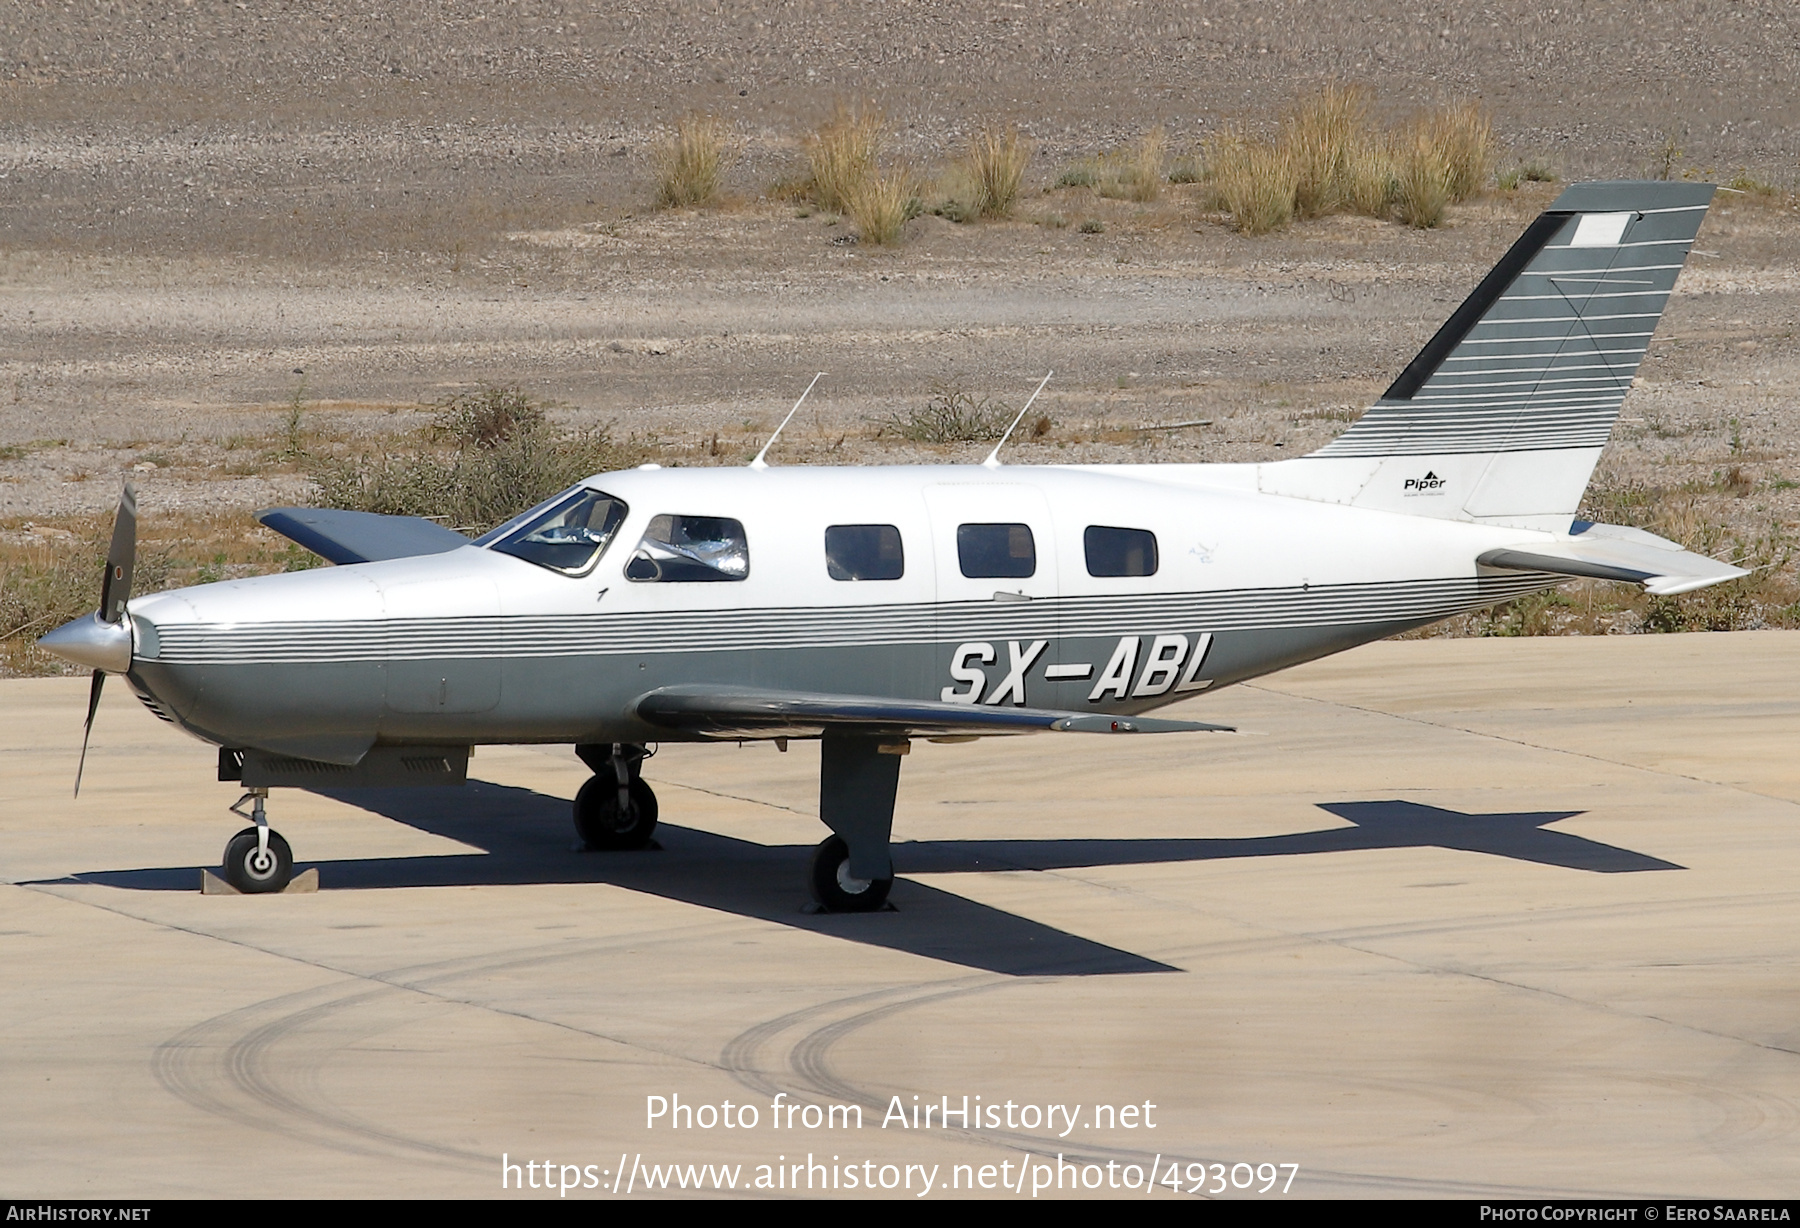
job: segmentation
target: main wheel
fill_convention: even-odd
[[[885,904],[894,881],[892,877],[870,880],[854,878],[849,871],[849,852],[846,841],[834,834],[819,845],[812,858],[810,874],[811,891],[817,903],[829,912],[865,912],[877,910]]]
[[[266,853],[259,850],[258,829],[253,826],[237,833],[227,844],[222,863],[222,877],[232,886],[245,894],[274,893],[284,890],[292,877],[293,859],[289,845],[279,833],[271,830],[268,835]]]
[[[628,784],[628,807],[621,813],[616,777],[609,770],[596,773],[579,791],[573,805],[574,824],[578,835],[590,850],[627,850],[644,848],[649,842],[658,819],[658,805],[653,789],[639,777]]]

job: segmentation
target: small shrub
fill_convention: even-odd
[[[1059,188],[1092,188],[1097,186],[1100,180],[1099,172],[1092,163],[1085,162],[1066,168],[1058,178],[1055,186]]]
[[[1203,159],[1196,153],[1191,152],[1177,157],[1171,163],[1167,178],[1169,183],[1180,185],[1201,183],[1205,177],[1205,169]]]
[[[1015,205],[1031,155],[1030,145],[1012,127],[1002,130],[989,128],[973,137],[964,163],[975,188],[975,209],[978,216],[993,219],[1008,216]]]
[[[322,505],[377,513],[438,518],[457,528],[485,531],[591,474],[627,465],[634,451],[616,442],[605,428],[565,435],[552,429],[541,406],[516,387],[486,388],[445,400],[423,439],[410,450],[390,446],[378,454],[311,458],[309,474],[320,488]],[[445,455],[442,444],[451,444],[455,450]]]
[[[674,132],[657,150],[654,157],[657,179],[657,208],[706,207],[717,203],[722,172],[727,158],[724,125],[715,117],[707,115],[688,115],[678,121]]]
[[[1653,177],[1662,180],[1672,179],[1676,167],[1683,155],[1683,150],[1672,136],[1666,136],[1661,147],[1655,156],[1655,168]]]
[[[811,174],[811,194],[815,203],[825,211],[850,213],[849,202],[853,195],[867,191],[867,181],[877,174],[877,163],[884,141],[885,121],[879,113],[867,106],[853,109],[839,106],[832,117],[806,144]]]
[[[442,403],[432,425],[434,433],[457,444],[459,448],[479,448],[492,450],[521,435],[542,430],[546,422],[544,411],[530,396],[517,387],[485,387],[473,393],[459,394]]]
[[[1508,192],[1516,190],[1521,183],[1529,182],[1554,183],[1557,179],[1555,172],[1541,159],[1520,162],[1496,173],[1496,184],[1500,190]]]
[[[1092,235],[1104,233],[1106,229],[1104,222],[1095,218],[1089,218],[1080,223],[1078,229],[1080,233]]]
[[[1731,189],[1757,198],[1770,199],[1780,195],[1780,190],[1772,184],[1755,178],[1746,171],[1741,171],[1727,182],[1725,186]]]
[[[955,224],[961,225],[977,220],[980,215],[975,205],[960,198],[952,196],[944,199],[932,212]]]
[[[891,434],[910,441],[929,443],[954,443],[999,440],[1011,422],[1014,413],[1003,404],[986,398],[977,399],[965,390],[941,385],[922,408],[891,415],[880,424],[880,434]]]

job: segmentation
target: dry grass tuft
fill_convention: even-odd
[[[1213,204],[1230,215],[1233,228],[1248,235],[1263,234],[1287,225],[1294,216],[1296,173],[1288,150],[1282,146],[1250,137],[1240,132],[1227,132],[1207,143],[1207,162]]]
[[[1029,142],[1022,140],[1015,129],[988,128],[973,137],[964,163],[974,188],[974,206],[978,217],[993,219],[1009,216],[1018,198],[1032,151]]]
[[[1451,183],[1453,173],[1433,132],[1430,120],[1418,123],[1397,140],[1395,184],[1393,207],[1398,220],[1414,228],[1427,229],[1440,225],[1453,198]]]
[[[1330,83],[1313,96],[1303,100],[1283,117],[1279,141],[1287,151],[1294,172],[1294,215],[1300,218],[1312,218],[1339,211],[1346,206],[1352,168],[1368,161],[1368,154],[1380,141],[1370,129],[1368,92],[1361,87]]]
[[[1159,197],[1165,180],[1166,138],[1164,130],[1159,126],[1145,133],[1127,154],[1120,180],[1126,196],[1137,203],[1151,203]]]
[[[905,170],[891,169],[885,172],[871,172],[848,186],[842,205],[857,227],[859,241],[876,245],[888,245],[898,241],[905,222],[915,215],[918,205],[914,176]]]
[[[1397,132],[1382,131],[1371,119],[1372,101],[1367,89],[1331,82],[1300,101],[1282,117],[1276,139],[1268,142],[1235,130],[1209,141],[1205,162],[1210,204],[1230,214],[1233,227],[1247,234],[1265,233],[1295,220],[1346,212],[1381,218],[1391,217],[1421,229],[1441,224],[1448,205],[1465,200],[1481,188],[1492,168],[1492,125],[1486,111],[1475,103],[1463,103],[1425,112]]]
[[[657,179],[657,208],[705,207],[717,204],[722,174],[728,158],[725,126],[715,116],[694,114],[679,119],[674,131],[654,154]]]
[[[1339,191],[1341,208],[1353,214],[1376,218],[1385,218],[1397,191],[1397,174],[1392,146],[1386,139],[1372,139],[1357,145],[1343,170]]]
[[[885,121],[881,114],[868,105],[851,108],[839,104],[833,115],[805,144],[811,173],[811,196],[820,209],[841,213],[850,212],[850,199],[860,194],[866,197],[869,190],[867,181],[876,176],[878,159],[885,139]]]
[[[1445,170],[1447,188],[1453,203],[1460,203],[1472,197],[1486,182],[1492,168],[1492,121],[1486,110],[1477,103],[1470,101],[1445,107],[1429,114],[1423,126]]]

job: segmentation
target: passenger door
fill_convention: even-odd
[[[937,586],[937,659],[940,690],[931,697],[957,702],[1037,706],[1048,701],[1043,672],[1058,661],[1058,586],[1056,537],[1047,501],[1034,486],[996,481],[964,484],[940,484],[927,488]]]

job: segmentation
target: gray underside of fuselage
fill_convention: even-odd
[[[132,680],[168,717],[208,742],[293,753],[309,741],[360,740],[383,744],[472,744],[682,741],[687,736],[625,716],[635,698],[660,687],[695,684],[939,700],[951,682],[949,669],[962,641],[918,644],[432,660],[180,665],[154,661],[137,663]],[[1231,631],[1215,634],[1199,677],[1213,689],[1310,660],[1421,625],[1413,620]],[[1136,714],[1193,696],[1194,690],[1148,698],[1090,697],[1119,637],[1081,637],[1047,643],[1025,676],[1023,704],[1044,709]],[[997,691],[1007,669],[1009,641],[996,641],[982,693]],[[1087,678],[1048,680],[1044,669],[1073,662],[1093,666]],[[1141,639],[1146,649],[1161,628],[1147,628]]]

